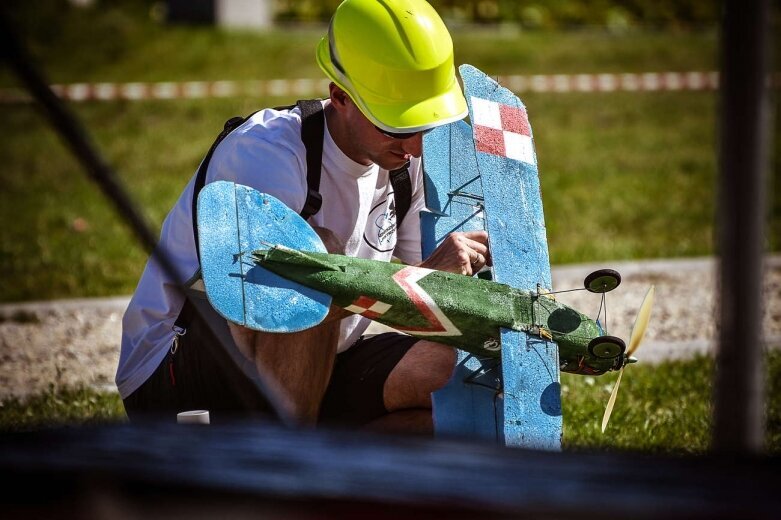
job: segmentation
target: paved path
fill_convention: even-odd
[[[51,386],[83,384],[114,390],[113,378],[118,359],[121,330],[121,319],[129,297],[115,298],[67,300],[0,305],[0,399],[41,392]],[[707,259],[662,260],[639,262],[612,262],[554,267],[553,278],[555,290],[581,287],[583,278],[594,269],[605,267],[616,269],[622,274],[623,281],[620,287],[608,295],[608,330],[613,335],[628,339],[636,311],[649,285],[656,285],[656,302],[645,342],[638,354],[641,362],[658,362],[668,359],[680,359],[711,352],[717,328],[714,322],[714,292],[715,262]],[[766,345],[771,348],[781,347],[781,254],[767,257],[764,281],[764,297],[766,304],[763,321],[763,333]],[[600,303],[598,296],[582,291],[557,295],[558,299],[590,315],[596,315]]]

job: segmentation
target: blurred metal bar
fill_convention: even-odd
[[[765,85],[769,55],[769,2],[765,0],[746,2],[726,0],[723,10],[721,48],[721,109],[719,144],[718,247],[721,261],[720,330],[714,396],[713,450],[724,453],[748,454],[760,452],[763,447],[763,351],[761,341],[761,310],[762,255],[764,245],[767,151],[767,133],[769,114],[768,90]]]
[[[10,68],[30,94],[40,104],[44,114],[66,145],[76,157],[90,177],[108,197],[127,222],[146,251],[152,252],[156,245],[157,240],[145,218],[139,213],[121,185],[115,173],[93,144],[88,133],[52,90],[41,74],[33,64],[8,21],[0,12],[0,58],[7,62]],[[165,258],[160,258],[161,264],[167,271],[175,272]]]

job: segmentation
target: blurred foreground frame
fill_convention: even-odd
[[[405,516],[431,518],[503,518],[521,516],[540,518],[604,518],[606,513],[613,517],[652,518],[774,518],[781,504],[778,487],[781,482],[781,458],[716,455],[677,457],[627,453],[562,453],[498,447],[489,444],[425,438],[381,436],[365,432],[293,429],[267,424],[187,425],[148,423],[0,435],[0,469],[6,478],[0,492],[5,517],[149,518],[153,517],[312,518],[388,518]]]
[[[720,208],[722,279],[723,322],[715,404],[714,447],[719,450],[703,456],[672,457],[626,453],[549,453],[449,440],[386,437],[356,432],[293,430],[268,421],[199,427],[157,423],[62,429],[0,435],[0,467],[7,483],[0,489],[5,517],[38,516],[118,517],[133,518],[167,514],[209,516],[333,517],[359,513],[379,518],[419,513],[431,517],[502,517],[520,515],[556,518],[603,518],[606,510],[614,515],[653,519],[662,515],[685,518],[772,518],[781,507],[781,458],[762,456],[756,442],[762,427],[757,409],[761,409],[761,346],[757,327],[739,320],[755,320],[760,299],[757,280],[745,276],[760,273],[764,210],[755,193],[762,193],[767,138],[767,93],[763,87],[770,38],[757,29],[757,19],[767,23],[768,1],[740,5],[734,1],[725,2],[723,29],[724,38],[741,44],[722,44],[723,109],[721,145]],[[112,172],[84,137],[67,131],[67,111],[51,121],[89,172],[107,193],[116,189],[111,175],[101,177],[94,172]],[[19,60],[10,31],[2,29],[3,56],[19,73]],[[142,219],[130,223],[149,251],[156,243]],[[32,75],[23,80],[39,101],[53,94],[34,90],[35,69],[20,60]],[[121,197],[112,199],[124,215],[135,215],[134,206]],[[608,505],[597,509],[595,500]]]

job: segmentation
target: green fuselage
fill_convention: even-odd
[[[590,341],[604,334],[595,321],[546,295],[517,289],[489,280],[392,263],[319,253],[301,252],[279,247],[253,253],[257,264],[285,278],[330,295],[336,305],[412,335],[456,347],[477,355],[498,357],[500,348],[500,329],[506,328],[552,339],[558,344],[561,369],[570,372],[599,374],[618,366],[623,360],[598,358],[590,355],[587,348]]]

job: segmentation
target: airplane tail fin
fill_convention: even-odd
[[[218,181],[205,185],[198,198],[198,228],[202,274],[208,300],[216,311],[231,322],[256,330],[271,332],[296,332],[310,328],[321,322],[327,314],[331,303],[330,296],[281,277],[251,260],[256,253],[264,257],[273,255],[291,255],[290,251],[295,248],[298,261],[318,261],[302,251],[327,253],[319,237],[303,218],[272,196],[229,181]]]

